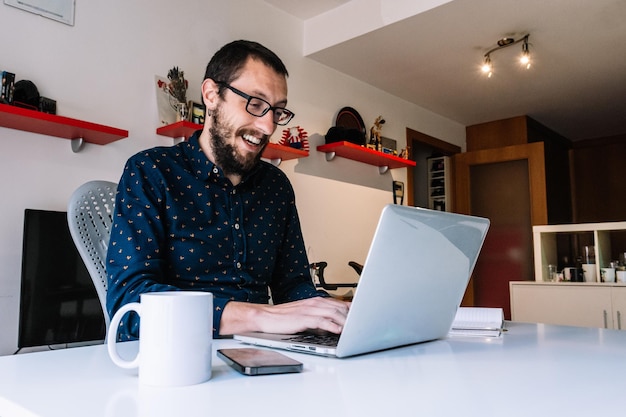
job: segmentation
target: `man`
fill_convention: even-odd
[[[348,303],[333,299],[315,289],[311,279],[292,187],[282,171],[259,159],[277,125],[286,125],[294,115],[287,108],[287,71],[281,60],[272,52],[256,42],[236,41],[221,48],[208,63],[202,88],[202,99],[206,107],[205,126],[188,140],[175,146],[150,149],[129,158],[119,183],[114,219],[107,259],[108,286],[107,307],[111,316],[124,304],[138,300],[141,292],[183,290],[204,290],[214,293],[214,336],[250,331],[293,333],[314,328],[340,334],[349,307]],[[129,316],[119,328],[119,339],[138,337],[137,316]],[[268,287],[274,304],[269,304]]]

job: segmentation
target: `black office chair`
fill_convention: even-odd
[[[325,281],[324,274],[324,269],[328,266],[327,262],[321,261],[323,262],[317,262],[310,264],[310,268],[317,277],[319,281],[315,283],[316,287],[331,291],[337,290],[340,288],[353,288],[357,287],[358,283],[329,283]],[[363,267],[359,264],[351,260],[348,264],[360,275]]]

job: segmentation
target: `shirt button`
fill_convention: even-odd
[[[233,188],[232,193],[234,196],[237,192],[237,190],[235,189],[234,190]]]
[[[235,223],[234,226],[235,229],[238,230],[239,230],[240,226],[239,227],[239,223]]]
[[[236,266],[237,269],[241,269],[241,264],[242,263],[238,262],[237,261]]]
[[[216,174],[218,174],[219,171],[217,167],[214,167],[213,169],[213,173]]]

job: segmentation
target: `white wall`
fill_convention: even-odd
[[[312,152],[308,158],[283,162],[281,166],[294,185],[306,242],[311,249],[311,261],[325,260],[330,264],[326,274],[330,281],[355,280],[358,276],[346,265],[349,260],[364,261],[380,209],[392,200],[391,189],[392,179],[406,181],[406,170],[401,168],[380,176],[375,167],[339,158],[329,163],[315,150],[341,107],[352,106],[358,110],[369,128],[379,113],[386,118],[383,135],[397,140],[400,148],[405,147],[405,128],[409,127],[461,146],[465,140],[464,127],[330,69],[302,56],[302,22],[258,0],[188,0],[181,2],[162,0],[111,0],[77,2],[74,27],[69,26],[0,4],[0,68],[14,72],[17,79],[30,79],[37,85],[42,95],[57,100],[57,114],[129,130],[129,137],[105,146],[87,144],[80,153],[71,153],[69,141],[0,127],[0,168],[2,203],[0,228],[0,355],[16,351],[17,343],[23,214],[25,208],[64,210],[71,192],[83,182],[94,179],[117,181],[127,158],[138,151],[153,146],[171,144],[173,140],[155,135],[158,121],[153,84],[154,75],[165,75],[171,66],[180,66],[190,83],[189,98],[197,98],[205,66],[212,54],[227,41],[242,38],[257,40],[277,52],[289,68],[289,106],[297,115],[292,125],[299,125],[309,132]],[[273,140],[278,141],[281,133],[278,129]]]

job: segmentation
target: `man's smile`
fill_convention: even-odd
[[[242,137],[245,141],[252,145],[256,146],[260,146],[263,142],[263,138],[258,138],[251,134],[243,134]]]

